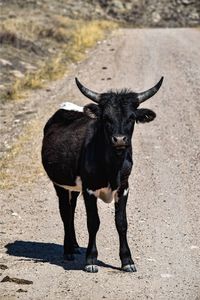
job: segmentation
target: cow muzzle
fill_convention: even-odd
[[[126,136],[120,135],[115,135],[113,136],[112,137],[112,145],[117,149],[121,149],[121,150],[126,148],[128,145],[128,138]]]

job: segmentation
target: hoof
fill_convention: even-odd
[[[74,247],[74,254],[80,255],[81,254],[82,254],[81,248],[80,247],[76,247],[75,249]]]
[[[64,254],[64,261],[73,261],[75,258],[73,254]]]
[[[135,265],[133,264],[129,264],[122,267],[122,269],[123,271],[128,272],[136,272],[137,271]]]
[[[86,265],[85,267],[85,271],[88,272],[93,273],[97,273],[98,271],[98,267],[95,265]]]

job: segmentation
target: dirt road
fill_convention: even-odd
[[[76,217],[76,223],[78,240],[83,249],[83,255],[77,256],[75,263],[63,263],[62,258],[63,229],[57,206],[57,200],[52,186],[44,173],[37,175],[38,179],[29,184],[23,183],[21,171],[17,169],[13,170],[13,177],[17,178],[18,185],[4,190],[2,195],[0,261],[9,268],[1,271],[0,280],[6,276],[21,278],[33,281],[31,285],[21,285],[11,282],[0,283],[0,299],[85,299],[100,299],[123,300],[127,299],[184,300],[200,300],[200,294],[200,186],[199,182],[200,168],[200,31],[196,29],[141,29],[139,30],[125,30],[101,44],[90,53],[90,57],[84,62],[73,68],[71,75],[49,86],[51,91],[38,91],[32,97],[32,105],[37,111],[37,119],[40,125],[40,136],[34,135],[31,143],[15,158],[25,165],[23,172],[31,172],[31,166],[34,162],[39,165],[40,161],[33,162],[30,158],[31,152],[40,152],[42,126],[53,111],[57,108],[59,103],[66,100],[81,104],[87,103],[75,86],[73,78],[76,74],[84,84],[94,90],[103,91],[112,88],[128,87],[140,91],[148,88],[158,81],[161,75],[165,76],[163,86],[156,96],[143,105],[156,111],[157,117],[153,123],[136,125],[133,142],[135,164],[130,181],[130,194],[128,203],[129,241],[138,272],[131,274],[122,273],[119,269],[120,265],[118,254],[118,238],[114,224],[114,210],[113,203],[108,205],[99,201],[99,209],[101,224],[97,239],[100,269],[97,274],[88,274],[83,271],[85,249],[87,242],[86,217],[82,198],[80,196]]]

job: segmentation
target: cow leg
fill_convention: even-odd
[[[75,205],[71,205],[71,196],[69,191],[64,189],[64,188],[54,185],[57,195],[59,199],[59,207],[61,218],[63,222],[64,228],[64,259],[67,260],[74,260],[74,248],[75,236],[75,232],[73,224],[73,220],[75,208]]]
[[[77,254],[81,254],[81,251],[76,238],[75,228],[74,221],[75,210],[77,202],[77,198],[79,194],[79,192],[71,192],[71,200],[72,216],[72,220],[71,227],[72,233],[72,237],[74,248],[74,253]]]
[[[119,191],[118,196],[119,197],[115,203],[115,221],[117,230],[119,235],[120,249],[119,253],[122,265],[122,270],[128,272],[135,272],[136,270],[134,263],[132,259],[130,250],[128,245],[127,238],[127,230],[128,226],[127,224],[126,207],[128,195],[128,188]]]
[[[97,198],[93,195],[90,195],[86,192],[83,193],[85,203],[87,218],[87,225],[89,236],[89,240],[87,249],[86,254],[86,262],[85,271],[94,273],[99,271],[98,270],[97,263],[97,259],[98,253],[96,245],[96,235],[99,228],[100,222],[98,214],[97,202]]]

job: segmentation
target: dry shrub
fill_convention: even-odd
[[[85,54],[85,50],[92,47],[94,45],[105,36],[105,33],[114,29],[117,28],[117,24],[113,22],[109,21],[99,21],[96,20],[88,22],[82,21],[76,23],[76,27],[73,31],[71,39],[71,43],[65,47],[64,53],[65,53],[67,59],[74,61],[77,61],[82,60]]]
[[[115,29],[117,27],[116,23],[109,21],[91,21],[87,22],[83,21],[76,21],[63,18],[56,18],[56,21],[60,27],[52,29],[52,27],[43,29],[37,32],[39,36],[44,38],[55,39],[57,42],[62,43],[62,47],[60,46],[58,53],[55,57],[49,58],[44,62],[40,66],[36,72],[32,73],[27,73],[24,78],[16,80],[7,93],[7,98],[12,99],[16,99],[22,97],[24,90],[29,89],[34,89],[43,87],[46,81],[53,80],[57,79],[63,76],[67,69],[67,64],[71,62],[75,62],[79,61],[84,58],[85,54],[85,50],[95,45],[97,41],[101,40],[105,35],[105,33],[109,30]]]
[[[39,38],[51,38],[60,43],[66,42],[70,39],[69,34],[67,30],[61,27],[57,28],[52,27],[50,28],[43,28],[39,33]]]
[[[1,22],[0,28],[1,32],[5,32],[4,31],[15,33],[18,37],[28,40],[26,39],[35,40],[37,37],[38,31],[40,30],[41,26],[40,24],[33,19],[30,19],[18,17],[19,18],[11,19],[9,18]]]
[[[56,80],[57,79],[61,77],[62,77],[66,70],[65,65],[61,62],[62,58],[61,57],[57,57],[52,59],[48,62],[44,64],[37,71],[33,73],[27,73],[24,78],[20,79],[17,79],[15,82],[7,92],[7,94],[6,98],[12,99],[12,100],[20,98],[22,98],[24,94],[24,90],[42,88],[45,84],[46,81]]]

